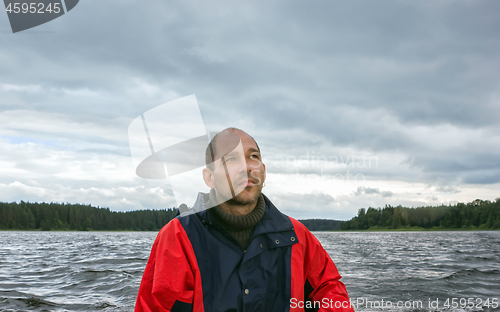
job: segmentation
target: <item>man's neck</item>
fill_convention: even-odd
[[[230,201],[219,204],[219,207],[225,212],[232,215],[241,216],[246,215],[253,211],[257,204],[258,200],[255,200],[254,202],[246,204],[236,204],[236,205],[230,202]]]

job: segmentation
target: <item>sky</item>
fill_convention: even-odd
[[[135,118],[162,104],[195,94],[206,132],[216,132],[231,126],[245,130],[258,141],[267,171],[266,187],[262,190],[281,211],[295,218],[323,218],[345,220],[355,216],[359,208],[403,205],[410,207],[468,202],[475,199],[494,200],[500,196],[500,27],[499,1],[289,1],[183,1],[84,0],[68,13],[50,22],[13,35],[6,12],[0,15],[0,202],[22,201],[84,203],[120,211],[174,207],[178,204],[169,179],[144,179],[136,175],[129,144],[128,127]]]

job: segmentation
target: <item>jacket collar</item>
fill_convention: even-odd
[[[252,233],[252,237],[263,234],[276,232],[287,231],[293,230],[293,226],[290,219],[285,215],[279,211],[269,199],[263,194],[265,202],[265,209],[264,214]],[[201,220],[204,224],[209,223],[207,224],[216,225],[215,221],[213,220],[208,212],[208,209],[204,208],[203,204],[203,200],[206,198],[207,194],[199,193],[198,198],[190,214],[196,213]],[[181,213],[181,218],[183,215]]]
[[[279,211],[269,199],[263,194],[265,202],[265,211],[263,216],[261,220],[257,225],[254,230],[253,236],[254,236],[266,233],[286,231],[292,230],[293,226],[290,219],[285,215]]]

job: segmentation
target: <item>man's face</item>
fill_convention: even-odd
[[[261,193],[265,176],[265,166],[262,161],[260,152],[254,140],[247,134],[243,132],[236,132],[240,139],[240,144],[230,152],[221,157],[220,161],[215,161],[212,176],[215,189],[219,202],[225,202],[242,205],[251,203],[256,201]],[[217,141],[217,146],[216,151],[221,150],[218,145],[225,143]]]

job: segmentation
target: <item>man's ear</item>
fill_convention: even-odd
[[[263,179],[262,183],[263,185],[266,179],[266,171],[265,164],[261,164],[263,165]]]
[[[210,169],[206,168],[204,168],[203,171],[203,178],[205,183],[209,188],[214,189],[215,187],[215,185],[213,173]]]

